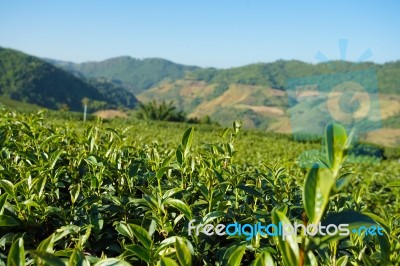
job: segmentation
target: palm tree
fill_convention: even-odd
[[[177,112],[175,107],[173,101],[167,103],[163,101],[159,104],[154,100],[146,104],[144,103],[140,103],[139,106],[140,109],[138,113],[138,117],[142,119],[151,120],[174,121],[178,121],[180,122],[185,121],[185,115],[186,114],[181,111]]]

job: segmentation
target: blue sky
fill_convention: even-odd
[[[368,60],[381,63],[400,59],[400,1],[325,1],[275,1],[247,0],[145,1],[68,0],[62,1],[39,0],[35,1],[7,0],[0,2],[0,46],[17,49],[33,55],[76,62],[103,60],[112,57],[126,55],[138,58],[159,57],[185,64],[228,68],[258,62],[270,62],[279,59],[296,59],[314,63],[319,62],[315,57],[318,51],[330,59],[340,59],[338,44],[338,39],[348,39],[347,60],[356,61],[361,54],[369,48],[372,52],[372,57]]]

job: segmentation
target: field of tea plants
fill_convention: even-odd
[[[369,160],[348,160],[351,138],[339,124],[327,126],[324,141],[294,142],[289,136],[242,130],[238,121],[226,129],[215,126],[129,120],[75,122],[70,119],[55,118],[43,112],[23,113],[0,109],[0,265],[184,265],[341,265],[400,265],[400,170],[399,159]],[[368,230],[348,235],[307,234],[301,228],[294,234],[289,234],[283,239],[280,235],[256,234],[248,240],[249,228],[237,235],[211,235],[189,229],[190,224],[259,224],[305,225],[334,225],[347,224],[350,229],[379,227],[383,234],[375,234]],[[300,168],[298,158],[303,151],[322,150],[323,156],[309,158],[312,168]]]

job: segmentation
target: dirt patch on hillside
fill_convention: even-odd
[[[386,119],[392,116],[400,114],[400,97],[392,96],[388,96],[384,95],[386,96],[381,96],[379,97],[380,109],[382,119]]]
[[[272,131],[278,133],[292,134],[291,126],[291,122],[289,118],[287,117],[282,117],[277,121],[273,123],[268,127],[267,131]]]
[[[127,116],[127,114],[121,111],[117,110],[102,110],[95,112],[94,115],[103,119],[121,118],[126,118]]]
[[[269,95],[274,96],[284,96],[286,95],[285,91],[280,90],[276,89],[271,89],[273,88],[269,89]]]
[[[284,115],[284,111],[281,109],[277,107],[265,106],[260,106],[242,105],[238,105],[237,108],[245,108],[253,110],[253,111],[262,115],[269,116],[279,116]]]
[[[191,116],[196,117],[194,116],[201,117],[205,115],[209,115],[213,113],[216,107],[232,106],[241,102],[245,100],[251,93],[251,91],[237,85],[231,85],[228,90],[218,97],[210,101],[201,103],[195,110],[195,111],[191,113]]]
[[[384,128],[376,130],[370,132],[366,134],[365,139],[366,141],[378,144],[385,146],[399,146],[400,144],[400,129]]]
[[[214,85],[210,85],[203,81],[183,81],[180,85],[183,87],[180,91],[180,96],[184,97],[193,98],[199,97],[203,97],[213,92]]]

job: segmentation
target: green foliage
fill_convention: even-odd
[[[59,109],[66,108],[74,111],[78,111],[82,110],[81,101],[85,97],[90,99],[92,104],[89,106],[89,110],[93,111],[101,108],[134,107],[137,101],[133,95],[124,89],[104,80],[89,80],[88,83],[84,77],[77,77],[50,64],[38,58],[31,56],[9,49],[0,48],[0,94],[3,98],[17,100],[21,102],[30,103],[53,109]]]
[[[73,122],[44,117],[43,113],[21,114],[1,109],[0,124],[0,222],[0,260],[10,265],[134,265],[309,265],[382,265],[399,263],[399,243],[400,203],[398,181],[400,169],[397,161],[387,160],[375,165],[357,165],[346,161],[347,137],[338,124],[327,128],[326,156],[318,161],[318,167],[306,171],[294,163],[302,151],[318,147],[316,143],[293,143],[289,137],[241,130],[241,124],[235,121],[230,129],[207,125],[187,128],[187,124],[134,120],[128,128],[125,122],[115,121],[103,124],[99,121]],[[276,236],[256,236],[247,242],[243,235],[231,237],[188,234],[188,222],[193,219],[198,224],[258,223],[310,223],[315,220],[324,223],[348,223],[352,226],[378,224],[386,230],[383,237],[360,235],[326,237],[318,234],[314,237],[303,236],[300,232],[284,241]]]
[[[188,266],[192,265],[192,256],[186,240],[181,238],[176,238],[175,248],[176,250],[177,257],[179,261],[182,266]]]
[[[384,127],[393,128],[400,128],[400,116],[392,116],[388,118],[383,120],[382,122],[382,126]]]
[[[217,107],[215,111],[212,115],[212,119],[215,121],[219,121],[222,126],[228,126],[229,122],[227,119],[229,117],[234,117],[237,119],[242,121],[246,128],[256,128],[262,130],[266,130],[270,124],[275,120],[275,119],[266,117],[250,109],[242,109],[229,106],[227,107]]]
[[[38,111],[41,107],[40,107],[36,105],[22,102],[10,99],[6,97],[0,96],[0,108],[4,108],[4,107],[15,110],[26,112]]]
[[[24,246],[24,242],[22,238],[17,238],[19,239],[15,240],[10,249],[7,260],[7,266],[24,266],[26,265],[25,254]]]
[[[91,85],[97,89],[103,96],[107,98],[108,103],[107,107],[110,108],[133,108],[137,105],[138,101],[134,95],[126,90],[124,87],[116,85],[117,84],[103,78],[97,79],[90,79],[86,82]]]
[[[147,103],[140,103],[139,106],[138,118],[148,120],[172,121],[179,122],[185,121],[185,114],[181,111],[176,111],[176,107],[172,101],[168,103],[164,101],[159,104],[154,100],[146,104]]]
[[[238,84],[257,85],[269,87],[282,90],[286,89],[286,83],[289,78],[319,75],[334,73],[344,73],[361,70],[372,69],[376,71],[377,75],[380,93],[387,94],[399,94],[398,87],[400,83],[400,61],[381,64],[375,64],[370,62],[356,63],[341,61],[334,61],[326,63],[310,64],[295,60],[280,60],[270,63],[260,63],[227,69],[203,68],[180,65],[166,60],[154,58],[141,60],[128,57],[118,57],[99,62],[93,62],[78,64],[52,60],[48,60],[52,63],[79,76],[84,76],[94,78],[105,78],[111,81],[119,87],[123,87],[135,94],[141,93],[162,83],[167,81],[172,82],[182,79],[205,81],[208,84],[216,84],[216,89],[213,94],[208,99],[217,97],[224,92],[229,84]]]
[[[70,74],[55,67],[39,59],[13,50],[0,48],[0,94],[8,98],[35,104],[53,109],[58,109],[61,104],[67,104],[71,110],[80,110],[81,106],[80,102],[82,98],[87,97],[95,100],[104,101],[104,97],[94,88]]]
[[[178,111],[173,101],[168,102],[164,101],[158,104],[156,100],[154,100],[148,103],[139,103],[139,111],[137,112],[137,116],[139,119],[150,120],[154,120],[176,122],[185,122],[195,124],[212,124],[213,122],[209,116],[205,116],[199,119],[197,117],[191,118],[187,118],[185,113],[182,111]]]
[[[208,95],[208,100],[212,100],[212,99],[216,98],[221,95],[226,91],[229,89],[229,84],[225,82],[223,82],[216,84],[216,87],[214,89],[212,94]]]
[[[167,60],[156,58],[143,59],[143,60],[136,59],[126,56],[106,60],[101,62],[91,62],[79,64],[67,63],[58,61],[50,60],[50,62],[68,71],[76,73],[77,72],[91,78],[104,78],[118,82],[132,93],[136,94],[155,86],[162,81],[169,80],[175,80],[183,78],[187,72],[198,68],[196,67],[186,66],[174,63]]]
[[[146,100],[169,101],[174,100],[178,109],[194,115],[199,113],[211,115],[212,119],[222,125],[227,126],[231,117],[243,120],[246,126],[263,130],[269,129],[272,123],[277,122],[273,128],[285,123],[285,119],[281,116],[280,111],[285,112],[288,108],[287,97],[280,95],[266,95],[265,93],[270,87],[284,91],[290,78],[306,77],[339,73],[347,73],[370,69],[376,71],[379,92],[384,95],[391,94],[395,95],[399,94],[400,61],[378,64],[367,62],[357,63],[342,61],[333,61],[326,63],[310,64],[295,60],[280,60],[269,63],[260,63],[227,69],[188,67],[160,59],[148,59],[140,60],[127,57],[119,57],[104,61],[79,64],[55,61],[51,62],[81,77],[98,78],[104,77],[118,87],[124,88],[136,94]],[[236,95],[238,102],[221,106],[206,105],[210,110],[204,110],[204,103],[211,102],[228,90],[230,86],[236,84],[249,85],[242,89],[252,91],[243,99],[239,98],[243,95]],[[214,91],[203,94],[194,91],[193,97],[189,95],[182,96],[182,92],[198,81],[204,81],[204,86],[214,87]],[[247,106],[261,106],[278,107],[277,113],[254,112],[255,111]],[[385,127],[397,128],[399,124],[396,116],[392,116],[382,122]],[[327,85],[336,81],[334,75],[325,79]],[[323,102],[309,108],[318,108]],[[162,90],[159,85],[167,82]],[[321,116],[313,118],[306,118],[311,120],[320,118]],[[308,124],[308,120],[303,122],[304,126]],[[324,121],[315,121],[315,125]],[[365,85],[371,84],[366,80]],[[301,105],[304,109],[308,106]]]
[[[200,80],[210,83],[214,83],[221,84],[225,83],[230,84],[242,84],[268,86],[277,89],[284,90],[286,86],[286,81],[290,78],[311,76],[335,73],[344,73],[368,69],[376,70],[379,87],[379,92],[387,94],[399,94],[400,92],[398,88],[400,83],[400,63],[399,61],[382,64],[375,64],[370,62],[356,63],[341,61],[334,61],[326,63],[310,64],[295,60],[279,60],[271,63],[261,63],[221,70],[211,68],[195,70],[189,74],[191,79]]]

